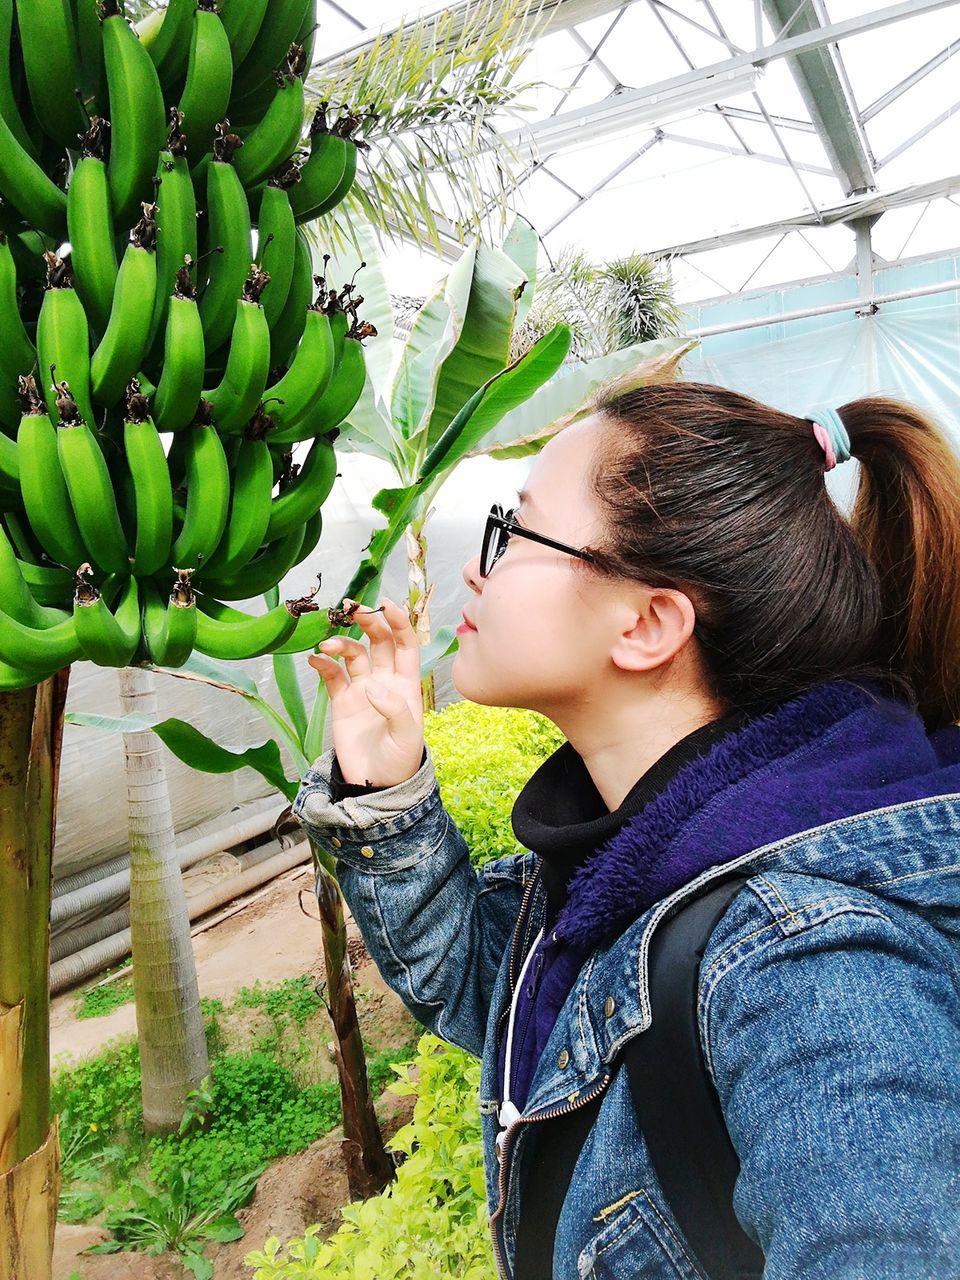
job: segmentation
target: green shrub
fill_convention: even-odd
[[[489,707],[463,701],[425,715],[425,735],[433,760],[444,806],[465,839],[475,867],[495,858],[524,851],[512,831],[510,818],[517,795],[542,762],[564,742],[563,734],[545,717],[525,709]]]
[[[495,1272],[486,1213],[478,1101],[480,1063],[428,1033],[418,1043],[419,1082],[412,1082],[410,1066],[397,1068],[398,1082],[390,1087],[397,1093],[417,1095],[412,1123],[400,1130],[387,1147],[406,1156],[398,1168],[396,1181],[377,1197],[343,1206],[341,1227],[327,1241],[319,1238],[320,1225],[308,1228],[305,1236],[282,1245],[277,1237],[270,1237],[262,1251],[246,1255],[244,1264],[255,1269],[254,1280],[317,1280],[321,1277],[349,1276],[356,1280],[440,1280],[455,1276],[463,1280],[493,1280]]]

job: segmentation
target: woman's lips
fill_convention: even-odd
[[[464,634],[470,631],[476,631],[477,629],[467,618],[464,613],[462,623],[456,628],[456,634],[459,635]]]

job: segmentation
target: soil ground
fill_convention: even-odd
[[[319,981],[323,974],[321,932],[312,891],[312,873],[308,867],[288,873],[252,895],[243,909],[193,937],[200,994],[229,1003],[242,986],[252,987],[257,978],[265,985],[310,972]],[[207,1249],[207,1256],[214,1259],[216,1280],[250,1280],[253,1273],[241,1263],[246,1252],[261,1248],[271,1234],[285,1240],[302,1234],[308,1224],[322,1222],[326,1232],[336,1229],[340,1207],[350,1198],[339,1149],[343,1133],[338,1127],[298,1154],[275,1161],[261,1177],[253,1200],[237,1214],[247,1233],[242,1240]],[[170,1255],[154,1259],[143,1253],[84,1255],[81,1250],[110,1236],[97,1226],[58,1223],[52,1280],[189,1280],[189,1275]],[[361,1029],[369,1052],[400,1046],[411,1038],[416,1025],[367,955],[353,920],[348,917],[347,927]],[[107,1041],[136,1033],[135,1005],[131,1002],[103,1017],[79,1020],[74,1012],[79,992],[76,988],[51,1000],[51,1056],[54,1066],[96,1053]],[[410,1120],[414,1099],[385,1092],[376,1106],[385,1137]],[[315,1077],[334,1079],[337,1071],[329,1055],[320,1051],[315,1057]],[[242,1049],[243,1022],[231,1023],[230,1049]],[[251,1032],[257,1011],[250,1010]]]

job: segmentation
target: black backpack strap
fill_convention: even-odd
[[[622,1053],[640,1126],[659,1184],[690,1248],[710,1280],[748,1280],[763,1274],[764,1254],[741,1227],[733,1211],[733,1192],[740,1165],[725,1124],[720,1103],[704,1062],[697,1021],[699,969],[710,934],[745,881],[743,876],[725,881],[689,902],[659,930],[659,944],[650,947],[649,978],[652,1021],[646,1032],[631,1039]]]
[[[629,1042],[617,1060],[625,1063],[639,1121],[659,1183],[689,1246],[709,1280],[753,1280],[763,1274],[764,1255],[743,1231],[732,1210],[732,1195],[739,1164],[724,1123],[720,1105],[703,1060],[697,1023],[698,970],[709,936],[746,878],[742,876],[725,880],[686,904],[653,934],[648,962],[652,1025]],[[531,1149],[525,1158],[525,1185],[517,1233],[515,1280],[552,1280],[552,1259],[559,1216],[579,1154],[599,1111],[602,1097],[539,1128],[526,1139]]]

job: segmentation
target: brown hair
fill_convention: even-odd
[[[607,388],[594,403],[609,427],[590,478],[605,530],[592,568],[577,560],[581,570],[683,590],[695,605],[695,634],[715,697],[725,705],[746,708],[789,697],[827,678],[875,680],[913,705],[931,731],[960,720],[960,462],[940,430],[919,410],[891,399],[871,396],[838,408],[860,467],[859,486],[849,523],[824,485],[825,456],[809,422],[717,385],[676,382],[629,389]]]

